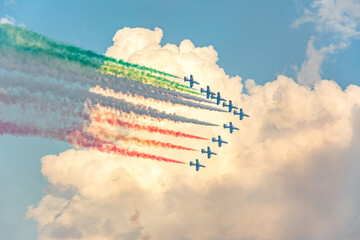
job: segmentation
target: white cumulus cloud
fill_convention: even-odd
[[[352,39],[358,39],[360,35],[360,31],[359,27],[360,21],[360,0],[317,0],[312,3],[311,9],[304,9],[304,15],[293,22],[292,27],[297,27],[302,24],[310,22],[314,23],[318,36],[312,36],[308,43],[307,54],[307,59],[303,62],[300,70],[297,75],[298,81],[301,83],[311,85],[321,80],[321,65],[328,56],[328,55],[333,54],[342,49],[344,49],[350,45]],[[330,34],[332,37],[331,44],[321,43],[321,36],[325,34]],[[318,50],[314,45],[315,40],[320,43],[321,46]]]
[[[6,15],[5,17],[1,17],[0,20],[0,24],[9,24],[14,25],[15,23],[15,19],[13,17]]]
[[[203,86],[207,84],[222,92],[226,97],[235,100],[251,117],[240,122],[233,115],[221,113],[207,113],[203,116],[193,109],[189,114],[224,123],[231,120],[241,130],[231,135],[220,128],[210,127],[185,126],[183,130],[200,135],[211,136],[220,135],[230,143],[221,149],[211,145],[219,155],[209,160],[202,157],[200,161],[208,167],[198,172],[188,166],[108,155],[91,150],[68,150],[57,156],[52,155],[42,158],[42,172],[50,184],[45,197],[36,205],[29,208],[27,215],[38,222],[39,240],[72,239],[90,240],[147,239],[227,239],[282,240],[295,239],[318,240],[337,239],[357,240],[360,236],[359,216],[360,184],[360,162],[358,158],[360,151],[359,125],[360,119],[360,87],[352,85],[343,91],[334,81],[317,80],[313,88],[300,85],[290,78],[282,75],[262,86],[256,84],[254,80],[246,80],[247,95],[241,93],[243,87],[240,77],[230,77],[216,64],[218,57],[213,47],[197,47],[189,40],[185,40],[178,46],[172,44],[160,45],[163,32],[158,27],[154,30],[125,28],[116,33],[113,46],[108,49],[106,55],[155,68],[181,76],[192,74]],[[178,160],[194,160],[196,153],[176,152]],[[201,148],[212,143],[196,141],[193,146]],[[175,124],[166,123],[169,128]]]

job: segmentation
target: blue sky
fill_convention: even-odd
[[[306,57],[305,52],[307,43],[311,35],[314,35],[314,24],[306,24],[296,28],[290,28],[291,23],[302,15],[303,6],[309,7],[309,1],[303,1],[302,5],[294,1],[283,1],[279,0],[271,1],[256,0],[252,1],[188,1],[147,1],[143,0],[127,1],[72,1],[71,5],[66,1],[60,1],[56,2],[35,0],[36,1],[17,1],[0,9],[0,16],[10,15],[19,23],[24,23],[28,28],[57,40],[77,45],[103,54],[112,43],[112,37],[118,29],[125,27],[141,27],[153,29],[158,26],[164,30],[163,44],[170,43],[178,44],[185,38],[191,39],[196,46],[204,46],[213,45],[219,54],[219,64],[230,75],[240,75],[243,79],[254,78],[259,85],[273,80],[278,73],[293,77],[295,73],[290,66],[302,64]],[[333,56],[326,60],[323,69],[323,77],[329,79],[336,79],[343,88],[352,83],[359,83],[357,66],[360,60],[356,58],[360,45],[359,41],[354,41],[348,49],[340,52],[336,57]]]
[[[204,46],[213,45],[219,54],[219,63],[229,75],[239,75],[245,78],[254,78],[259,83],[263,83],[273,80],[275,75],[279,73],[291,73],[291,65],[300,64],[305,57],[305,50],[307,42],[312,32],[311,26],[304,25],[297,29],[290,29],[290,25],[301,13],[296,3],[292,1],[243,1],[217,1],[152,1],[137,0],[133,1],[72,1],[70,6],[67,1],[19,1],[15,4],[0,9],[1,16],[9,15],[15,18],[17,22],[25,24],[28,28],[60,41],[75,44],[102,54],[112,43],[112,37],[118,29],[125,27],[141,27],[153,29],[157,26],[163,29],[164,33],[163,44],[170,42],[178,44],[185,38],[191,39],[196,46]]]
[[[307,44],[311,36],[316,34],[313,23],[302,25],[297,28],[291,28],[291,23],[301,16],[303,11],[302,6],[295,1],[276,0],[272,1],[260,0],[244,1],[232,0],[219,1],[211,0],[177,0],[89,1],[59,1],[39,0],[25,1],[17,0],[13,3],[7,5],[5,1],[0,1],[0,17],[10,16],[30,29],[56,40],[76,45],[103,54],[112,43],[112,38],[117,30],[126,27],[161,28],[164,33],[162,44],[171,43],[178,44],[184,39],[190,39],[197,46],[213,45],[219,56],[219,64],[229,76],[239,75],[244,79],[253,78],[259,85],[274,80],[279,73],[292,77],[296,76],[292,66],[296,64],[299,68],[306,57]],[[0,197],[0,229],[0,239],[35,239],[36,235],[30,220],[25,220],[25,214],[28,206],[35,204],[41,199],[42,191],[46,184],[40,172],[40,158],[48,154],[58,154],[69,146],[59,142],[33,138],[19,138],[1,135],[0,140]],[[322,78],[335,79],[343,89],[349,84],[359,85],[360,41],[353,40],[349,47],[334,55],[330,55],[325,61],[322,68]],[[304,6],[308,6],[309,1],[305,1]]]

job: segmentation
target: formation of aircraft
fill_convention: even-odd
[[[213,95],[212,94],[211,99],[216,99],[217,106],[218,105],[219,105],[221,101],[227,102],[226,101],[226,100],[222,98],[221,99],[220,91],[219,93],[218,91],[216,96]]]
[[[190,79],[189,79],[186,77],[184,77],[184,82],[189,82],[191,88],[193,88],[194,83],[195,84],[198,84],[199,86],[199,82],[197,82],[193,79],[193,75],[190,75]]]
[[[196,159],[196,163],[192,163],[194,162],[190,161],[190,166],[195,166],[196,167],[196,171],[199,171],[200,167],[201,167],[205,168],[206,166],[200,164],[198,159]]]
[[[212,139],[212,142],[217,142],[218,143],[218,147],[221,147],[223,143],[224,144],[228,144],[228,142],[222,140],[221,136],[219,135],[218,134],[218,138],[217,140],[214,136]]]
[[[229,122],[229,125],[225,124],[223,126],[224,130],[225,129],[229,128],[230,133],[233,133],[234,130],[239,130],[239,128],[234,127],[232,123],[233,122]]]
[[[211,155],[217,155],[217,154],[211,151],[209,146],[208,148],[207,146],[207,150],[203,149],[201,149],[201,153],[203,154],[207,154],[208,159],[211,158]]]
[[[239,112],[238,113],[235,109],[234,114],[235,115],[239,115],[240,120],[243,120],[244,117],[250,117],[250,116],[244,113],[242,108],[241,107]]]
[[[231,100],[229,100],[229,104],[224,103],[226,102],[223,103],[223,107],[228,107],[228,111],[230,112],[234,109],[238,109],[238,107],[236,107],[233,105]]]
[[[210,87],[208,85],[206,90],[202,88],[201,88],[200,92],[202,93],[206,93],[206,97],[208,100],[211,96],[211,99],[213,95],[214,95],[216,94],[210,91]]]
[[[228,100],[228,104],[226,99],[222,98],[220,92],[215,93],[210,90],[210,86],[207,86],[206,89],[202,88],[200,89],[200,93],[205,93],[207,99],[215,99],[218,106],[222,102],[223,102],[222,106],[226,108],[228,108],[228,112],[233,112],[234,115],[239,115],[239,119],[242,120],[246,117],[250,117],[249,115],[244,113],[243,109],[241,107],[240,109],[233,104],[232,100]],[[216,143],[219,148],[223,146],[223,144],[228,144],[228,142],[224,141],[219,134],[218,137],[215,137],[211,138],[212,142]],[[225,129],[229,129],[230,134],[232,134],[235,130],[239,130],[239,128],[235,127],[232,122],[229,122],[229,124],[223,124],[223,128]],[[207,149],[201,149],[201,154],[206,154],[207,158],[210,159],[212,155],[217,155],[216,153],[211,151],[210,147],[205,148]],[[184,77],[184,82],[188,82],[190,83],[190,87],[192,88],[194,84],[200,84],[194,80],[193,75],[190,75],[190,80],[186,77]],[[206,168],[204,167],[206,166],[200,164],[198,159],[196,159],[196,163],[190,161],[190,166],[194,166],[196,167],[196,171],[199,171],[200,167]],[[238,109],[238,112],[237,110],[233,109]]]

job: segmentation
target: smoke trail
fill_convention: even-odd
[[[155,97],[151,97],[150,99],[154,99],[154,100],[177,105],[181,105],[185,106],[190,107],[207,110],[221,112],[228,112],[227,110],[221,109],[217,107],[214,107],[185,100],[181,99],[174,98],[170,98],[166,96],[156,95]],[[100,87],[98,84],[97,86],[89,90],[89,91],[103,96],[112,97],[118,99],[125,99],[125,96],[128,96],[120,92],[115,92],[114,90],[107,87],[105,89]],[[144,94],[142,95],[131,95],[132,97],[136,97],[136,99],[143,101],[149,98],[145,97]]]
[[[69,142],[77,146],[82,147],[96,149],[102,152],[109,153],[117,154],[130,157],[134,157],[154,160],[174,163],[187,164],[184,162],[175,160],[163,157],[135,151],[131,151],[126,149],[122,149],[111,143],[98,139],[77,130],[75,130],[66,137]]]
[[[178,78],[177,76],[161,71],[151,68],[134,64],[95,53],[95,52],[64,44],[58,43],[44,36],[26,29],[23,27],[15,26],[8,24],[2,24],[0,27],[0,35],[4,42],[17,47],[17,49],[21,48],[26,49],[32,48],[38,51],[43,51],[51,55],[54,55],[60,57],[65,57],[71,60],[83,62],[87,65],[94,66],[98,69],[104,60],[116,63],[125,67],[138,69],[139,70],[150,72],[156,74]]]
[[[166,148],[173,149],[185,150],[192,151],[198,151],[198,150],[181,146],[179,145],[174,145],[174,144],[157,141],[156,140],[142,139],[134,137],[129,138],[125,137],[123,140],[126,142],[132,142],[140,144],[140,145],[151,146]]]
[[[148,84],[150,84],[174,90],[178,90],[180,91],[197,95],[203,95],[200,93],[195,91],[191,88],[177,82],[169,80],[163,77],[155,76],[149,73],[141,71],[137,69],[128,69],[123,66],[113,62],[105,61],[103,65],[100,67],[99,71],[105,74],[112,74],[118,77],[124,77],[128,78]]]
[[[150,154],[142,153],[135,151],[129,151],[125,149],[121,149],[117,147],[114,145],[107,144],[103,146],[95,148],[102,152],[109,153],[113,153],[122,155],[132,157],[142,158],[155,160],[160,161],[175,163],[182,164],[187,164],[187,163],[180,161],[167,158],[159,156],[152,155]]]
[[[167,73],[154,69],[143,66],[137,65],[139,64],[134,64],[126,62],[121,59],[117,61],[120,64],[128,67],[132,67],[143,71],[148,71],[153,73],[176,78],[180,78],[180,77]]]
[[[11,134],[9,135],[18,136],[37,136],[46,138],[50,138],[60,140],[64,140],[65,138],[71,131],[70,131],[66,129],[58,128],[60,129],[48,129],[46,130],[33,126],[20,125],[15,123],[10,122],[6,122],[0,121],[0,135]]]
[[[191,123],[195,124],[211,126],[218,126],[215,124],[188,118],[172,114],[168,114],[146,106],[138,104],[138,105],[133,104],[120,99],[116,99],[109,97],[98,95],[79,88],[67,88],[60,84],[56,85],[52,85],[49,81],[42,81],[42,79],[38,77],[34,77],[18,73],[16,74],[0,71],[2,78],[1,85],[8,88],[13,86],[20,87],[25,86],[27,91],[32,93],[37,92],[51,94],[58,97],[65,97],[79,104],[83,106],[86,101],[90,101],[90,105],[100,104],[103,106],[112,108],[127,113],[132,113],[149,116],[158,119],[165,119],[177,122]],[[42,84],[34,84],[35,80],[40,82]]]
[[[109,118],[103,118],[98,114],[96,115],[92,115],[91,117],[92,121],[98,122],[101,123],[106,123],[110,125],[111,126],[118,126],[126,128],[134,128],[132,129],[147,131],[151,133],[158,133],[166,135],[170,135],[176,137],[181,137],[194,139],[205,140],[209,140],[209,139],[201,137],[194,135],[184,133],[179,131],[175,131],[167,129],[160,128],[155,126],[149,126],[137,124],[116,119],[116,116],[112,116]]]
[[[110,72],[113,70],[117,72],[117,68],[131,67],[129,73],[131,73],[131,68],[135,71],[144,73],[141,78],[137,78],[138,74],[134,76],[134,80],[141,81],[155,85],[161,85],[164,87],[171,89],[199,95],[199,93],[192,90],[188,87],[177,82],[153,75],[142,71],[144,68],[147,71],[159,74],[163,72],[149,68],[141,67],[135,64],[126,63],[123,61],[118,61],[112,58],[97,54],[91,51],[82,50],[80,48],[63,44],[57,43],[39,34],[32,32],[21,27],[17,27],[7,24],[2,24],[0,27],[0,43],[2,49],[10,47],[18,51],[34,52],[39,55],[45,55],[69,61],[77,62],[86,67],[100,69],[104,62],[108,65],[110,64],[116,67],[106,70]]]
[[[91,125],[88,131],[90,130],[91,134],[91,135],[95,136],[94,135],[98,138],[112,139],[114,141],[118,141],[120,140],[126,142],[133,143],[139,146],[158,147],[166,148],[171,149],[175,149],[193,151],[198,151],[198,150],[169,143],[162,142],[154,140],[147,139],[143,139],[136,137],[128,137],[124,135],[115,133],[112,131],[108,131],[102,127],[98,126]],[[92,131],[93,129],[95,132],[94,134]]]
[[[85,68],[75,63],[70,63],[66,61],[55,58],[42,58],[37,54],[33,56],[26,52],[20,54],[14,51],[7,53],[0,51],[0,66],[9,71],[19,71],[33,75],[46,75],[59,81],[64,81],[64,84],[77,84],[84,88],[89,89],[97,85],[101,86],[103,88],[108,87],[114,90],[114,91],[126,93],[133,95],[141,95],[146,98],[151,98],[164,101],[169,101],[175,104],[189,105],[192,103],[188,101],[181,101],[181,99],[185,99],[213,104],[214,102],[204,98],[164,88],[146,84],[128,79],[116,77],[109,75],[103,75],[90,68]]]
[[[122,149],[108,142],[97,139],[79,131],[80,130],[54,129],[43,129],[32,126],[27,126],[9,122],[4,122],[0,121],[0,135],[10,134],[14,136],[37,136],[59,140],[67,142],[80,147],[96,149],[102,152],[108,153],[112,153],[125,156],[141,158],[174,163],[187,164],[183,162],[163,157],[135,151],[130,151],[126,149]]]

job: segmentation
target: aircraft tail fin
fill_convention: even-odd
[[[194,164],[191,160],[190,162],[190,166],[193,166],[197,164]]]

